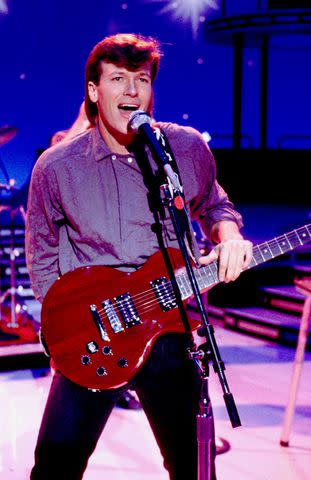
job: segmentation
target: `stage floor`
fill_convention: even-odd
[[[216,435],[230,441],[231,449],[217,457],[218,480],[310,480],[311,463],[311,353],[306,354],[296,406],[296,411],[288,448],[280,447],[279,442],[291,375],[294,350],[252,338],[216,327],[216,339],[221,351],[221,355],[227,366],[226,373],[230,388],[237,404],[243,426],[237,429],[232,429],[223,400],[221,388],[213,371],[210,380],[210,388],[216,423]],[[46,370],[37,369],[0,372],[0,409],[1,425],[0,448],[0,480],[25,480],[29,478],[37,432],[50,383],[51,377]],[[111,480],[167,480],[168,476],[164,470],[159,452],[149,428],[145,415],[142,411],[130,411],[115,408],[106,429],[90,461],[85,480],[104,478]]]

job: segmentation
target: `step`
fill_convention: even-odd
[[[20,344],[5,346],[0,346],[0,371],[7,371],[21,369],[34,368],[38,368],[49,369],[50,360],[44,353],[43,348],[40,343],[31,343],[27,344]]]
[[[263,295],[263,299],[266,307],[271,307],[282,310],[293,312],[302,313],[305,296],[297,290],[294,285],[275,285],[273,286],[263,286],[259,288]]]
[[[294,271],[296,275],[303,276],[301,275],[311,276],[311,263],[307,262],[303,262],[299,263],[295,263],[293,266]]]
[[[296,345],[300,326],[300,316],[298,315],[287,313],[260,307],[245,307],[241,308],[232,308],[225,309],[224,318],[224,323],[225,327],[244,332],[257,336],[263,337],[285,345]],[[311,348],[311,337],[309,334],[308,341],[308,348]]]

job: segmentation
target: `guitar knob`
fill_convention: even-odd
[[[99,367],[98,367],[96,372],[98,376],[102,376],[107,375],[107,373],[106,369],[102,366],[101,366]]]
[[[84,365],[89,365],[91,362],[91,357],[88,355],[83,355],[81,358],[81,363]]]
[[[124,368],[128,366],[128,362],[127,359],[122,357],[123,358],[120,358],[117,362],[117,363],[120,368]]]
[[[105,355],[112,355],[112,348],[108,345],[104,346],[102,349],[102,353]]]

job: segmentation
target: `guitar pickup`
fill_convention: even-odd
[[[114,333],[119,333],[119,332],[124,330],[124,329],[121,322],[118,317],[117,313],[111,301],[112,300],[107,299],[102,302],[102,306],[109,321],[111,327]]]
[[[176,299],[171,283],[164,276],[150,282],[151,285],[158,302],[161,308],[164,312],[168,311],[176,307],[177,303]]]
[[[133,301],[129,293],[126,293],[115,297],[116,304],[124,324],[127,329],[141,323],[141,320],[139,316]]]

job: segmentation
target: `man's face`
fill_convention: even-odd
[[[99,119],[99,128],[105,139],[106,134],[111,135],[122,144],[126,138],[133,139],[133,133],[128,131],[128,124],[129,118],[133,111],[140,109],[141,110],[148,111],[152,98],[151,70],[149,62],[145,64],[136,71],[131,71],[124,67],[119,67],[111,63],[102,62],[102,75],[101,73],[99,84],[95,85],[93,82],[89,82],[88,89],[90,99],[97,104]]]

